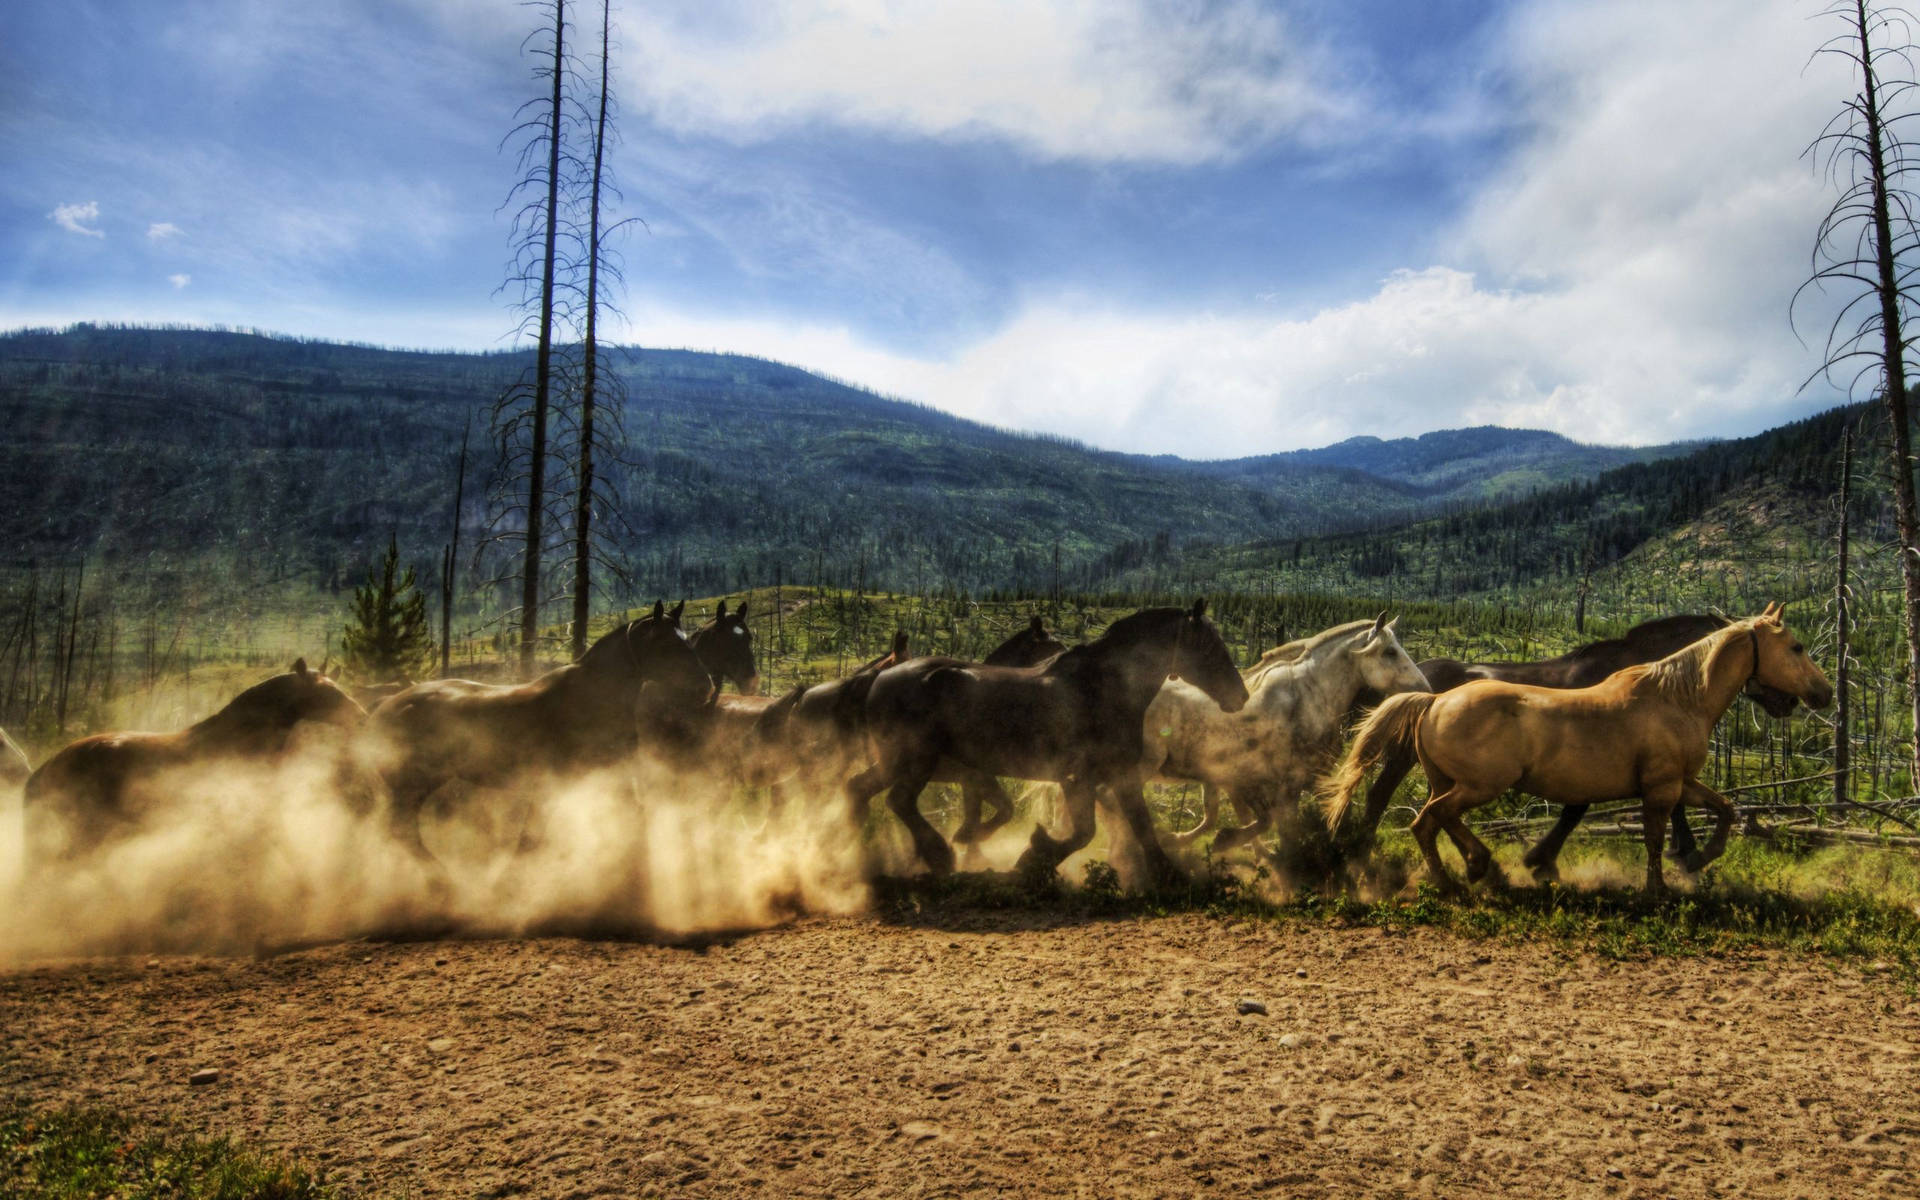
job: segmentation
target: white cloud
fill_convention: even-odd
[[[766,0],[728,19],[704,1],[669,11],[651,5],[623,20],[622,40],[635,54],[628,71],[648,115],[670,128],[752,142],[813,121],[916,136],[1005,139],[1046,158],[1198,163],[1230,158],[1273,139],[1332,146],[1357,131],[1367,106],[1328,48],[1311,43],[1284,14],[1247,0],[1195,6],[1132,0],[968,0],[906,4],[888,0]]]
[[[146,235],[149,240],[158,242],[180,236],[183,231],[176,225],[169,222],[156,222],[150,224]]]
[[[946,360],[889,354],[836,327],[718,325],[654,314],[665,340],[774,355],[998,424],[1063,432],[1108,447],[1212,456],[1258,453],[1370,434],[1388,437],[1480,422],[1545,427],[1588,441],[1638,443],[1757,430],[1838,398],[1821,383],[1799,393],[1821,350],[1800,345],[1788,323],[1788,307],[1831,192],[1801,151],[1850,92],[1844,73],[1806,58],[1828,31],[1792,4],[1743,1],[1565,3],[1525,7],[1495,49],[1524,101],[1524,139],[1501,170],[1485,181],[1435,256],[1391,275],[1375,291],[1290,320],[1265,308],[1207,313],[1121,311],[1083,295],[1032,296],[1009,324]],[[1816,339],[1826,328],[1819,310],[1801,324]]]
[[[62,228],[74,233],[97,238],[104,238],[103,230],[88,227],[89,223],[98,221],[100,213],[98,202],[90,201],[83,204],[60,204],[47,216]]]
[[[168,281],[177,291],[186,288],[191,282],[191,275],[184,273],[171,274],[167,277]]]

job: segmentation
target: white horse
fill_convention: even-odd
[[[1191,842],[1218,826],[1217,789],[1225,789],[1246,823],[1222,828],[1212,848],[1220,854],[1259,836],[1271,825],[1275,801],[1292,805],[1340,750],[1344,720],[1367,691],[1386,696],[1408,691],[1429,692],[1427,681],[1399,643],[1385,612],[1374,621],[1351,622],[1272,650],[1242,675],[1251,696],[1243,710],[1228,714],[1205,695],[1183,681],[1168,680],[1150,705],[1144,718],[1142,779],[1202,782],[1205,814],[1199,826],[1175,836],[1182,844]]]

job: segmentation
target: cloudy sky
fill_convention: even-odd
[[[1816,301],[1797,341],[1787,315],[1830,187],[1802,152],[1851,89],[1839,66],[1807,61],[1831,30],[1813,0],[1293,0],[616,0],[619,212],[646,220],[626,241],[628,340],[774,357],[1005,426],[1046,430],[1121,449],[1221,457],[1488,422],[1550,428],[1585,440],[1633,443],[1750,432],[1834,402],[1830,387],[1799,385],[1817,367],[1824,324]],[[227,324],[404,346],[497,348],[513,325],[500,296],[514,160],[499,145],[530,96],[529,10],[509,0],[24,0],[0,50],[0,327],[98,320]]]

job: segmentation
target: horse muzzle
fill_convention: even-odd
[[[744,696],[759,696],[762,681],[758,674],[754,674],[738,682],[739,693]]]

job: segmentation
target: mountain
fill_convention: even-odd
[[[1529,480],[1579,478],[1621,461],[1667,453],[1582,446],[1550,434],[1484,428],[1215,463],[1111,453],[1061,439],[1002,431],[772,362],[741,356],[653,350],[612,356],[628,438],[624,459],[600,472],[624,524],[602,519],[633,582],[622,598],[715,592],[783,577],[915,589],[1036,586],[1100,587],[1195,547],[1265,545],[1389,523]],[[477,447],[459,522],[466,547],[484,546],[488,417],[495,398],[527,369],[531,354],[398,351],[217,330],[81,327],[0,335],[0,529],[12,566],[85,560],[148,580],[149,602],[218,604],[231,595],[342,591],[381,553],[390,530],[429,580],[450,529],[455,453],[469,425]],[[483,581],[512,572],[508,555],[463,556],[464,592],[503,608],[511,589],[488,590]]]
[[[1586,478],[1615,467],[1675,457],[1696,450],[1703,443],[1683,443],[1637,448],[1588,445],[1548,431],[1481,426],[1389,440],[1364,435],[1322,448],[1199,464],[1200,468],[1219,477],[1252,484],[1307,467],[1340,467],[1406,485],[1427,498],[1458,499],[1520,494],[1536,488]]]
[[[1707,444],[1681,455],[1636,463],[1504,501],[1454,504],[1441,513],[1382,521],[1369,528],[1299,538],[1279,537],[1238,544],[1188,544],[1157,559],[1114,565],[1116,586],[1153,590],[1170,580],[1207,579],[1227,588],[1434,599],[1540,601],[1600,586],[1638,593],[1643,611],[1710,602],[1731,609],[1756,600],[1813,596],[1833,587],[1825,565],[1836,526],[1840,441],[1847,428],[1858,430],[1856,484],[1851,505],[1857,569],[1868,570],[1866,550],[1893,537],[1884,492],[1871,484],[1887,455],[1880,409],[1857,405],[1828,411],[1755,436]]]

